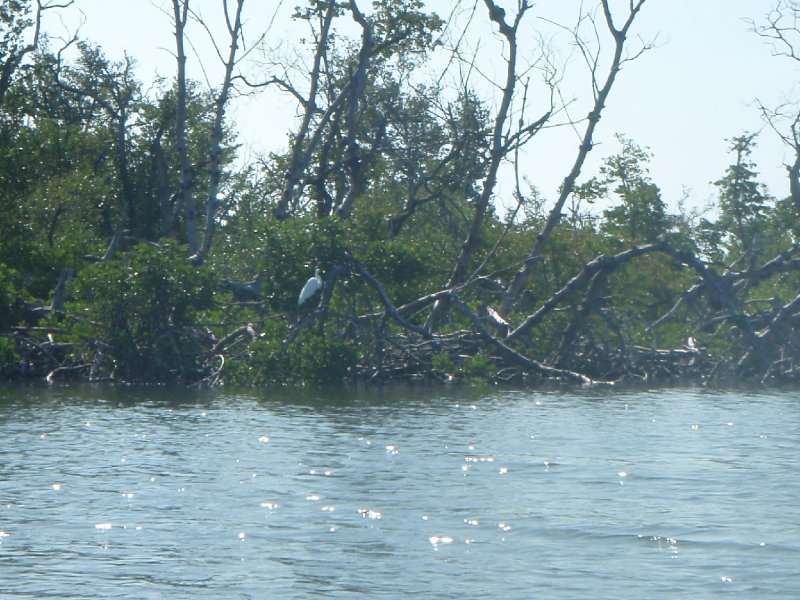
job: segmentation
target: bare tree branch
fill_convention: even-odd
[[[760,24],[750,21],[752,31],[761,37],[770,41],[774,55],[787,57],[800,62],[800,4],[795,0],[779,0],[775,6],[765,17],[766,24]],[[786,166],[789,183],[790,194],[795,207],[800,211],[800,109],[795,102],[787,102],[773,109],[767,108],[758,98],[756,102],[766,123],[793,152],[794,160]]]

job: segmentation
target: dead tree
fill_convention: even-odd
[[[504,41],[508,54],[500,104],[495,116],[491,136],[487,171],[482,182],[482,190],[476,201],[467,234],[446,286],[450,288],[463,284],[469,276],[474,254],[482,238],[482,228],[494,193],[499,171],[502,163],[512,151],[528,140],[544,126],[550,118],[552,109],[547,111],[537,120],[527,125],[521,125],[517,131],[509,131],[507,123],[519,80],[517,69],[519,45],[517,35],[520,23],[530,6],[526,0],[519,0],[516,13],[511,23],[507,22],[505,11],[491,0],[484,0],[491,20],[497,27]],[[446,297],[436,303],[426,325],[428,329],[435,329],[442,315],[448,308],[448,301]]]
[[[266,84],[275,84],[297,98],[303,110],[303,115],[299,129],[294,136],[282,191],[274,210],[275,217],[284,220],[297,205],[308,182],[303,179],[317,152],[321,151],[325,157],[319,164],[326,164],[329,153],[324,150],[333,141],[329,128],[332,124],[345,134],[343,162],[347,165],[352,180],[348,189],[340,188],[338,192],[339,199],[330,198],[323,188],[327,173],[321,171],[316,179],[323,198],[327,198],[328,206],[318,212],[327,214],[335,205],[341,216],[347,216],[352,208],[352,203],[363,187],[364,183],[356,139],[358,107],[367,81],[367,70],[376,52],[376,44],[373,33],[373,26],[364,16],[355,0],[350,0],[347,5],[353,19],[362,30],[361,43],[357,53],[356,64],[339,90],[331,95],[331,81],[326,81],[322,78],[327,75],[329,38],[334,18],[338,13],[339,6],[333,2],[329,3],[320,18],[320,28],[316,35],[315,48],[308,92],[305,96],[287,77],[274,77]],[[319,106],[319,92],[321,87],[328,87],[329,105],[323,111]],[[342,203],[346,197],[347,204]]]
[[[193,192],[195,184],[195,178],[194,171],[189,158],[187,135],[187,80],[186,67],[187,59],[185,47],[186,36],[185,32],[189,16],[189,0],[172,0],[174,32],[176,47],[176,98],[175,121],[175,147],[178,157],[180,169],[180,181],[177,193],[177,203],[181,207],[184,219],[184,226],[190,255],[194,256],[199,252],[200,246],[199,234],[197,222],[197,210]]]
[[[614,52],[605,78],[601,85],[598,78],[600,66],[599,56],[591,51],[587,44],[579,35],[579,27],[574,30],[574,40],[588,64],[591,74],[594,103],[592,109],[587,115],[586,126],[576,158],[570,171],[563,182],[557,199],[536,239],[535,243],[522,267],[515,275],[507,289],[498,311],[502,317],[507,318],[514,304],[532,277],[538,260],[554,229],[561,219],[564,205],[573,191],[588,154],[593,148],[595,131],[617,76],[625,63],[635,59],[651,46],[646,44],[633,55],[625,55],[627,37],[631,28],[646,0],[631,1],[628,15],[622,26],[618,28],[615,24],[608,0],[602,0],[602,7],[606,26],[614,41]]]
[[[303,110],[300,126],[294,135],[290,152],[290,162],[286,171],[281,195],[274,210],[275,216],[281,220],[287,217],[296,200],[296,190],[309,163],[313,152],[320,140],[322,129],[319,125],[315,131],[311,132],[312,120],[316,118],[318,111],[318,97],[322,75],[323,59],[327,52],[329,35],[336,11],[336,2],[329,2],[321,19],[320,29],[318,33],[311,71],[308,93],[304,97],[288,80],[274,77],[272,81],[293,94],[299,101]],[[344,100],[343,89],[338,98],[329,107],[322,116],[321,125],[326,125],[332,114],[332,109]]]
[[[750,22],[752,30],[770,43],[775,56],[788,58],[800,63],[800,4],[795,0],[779,0],[774,7],[765,17],[763,23]],[[768,107],[759,100],[756,100],[765,121],[792,152],[794,160],[786,165],[791,198],[796,209],[800,212],[800,109],[797,102],[788,102],[776,107]]]
[[[214,120],[209,151],[209,180],[206,198],[205,224],[203,238],[198,257],[201,263],[209,254],[215,230],[217,216],[221,203],[219,198],[222,175],[221,165],[224,130],[224,120],[227,106],[231,93],[235,67],[237,62],[237,52],[242,34],[242,11],[244,0],[237,0],[233,20],[229,14],[227,2],[223,3],[226,27],[229,35],[229,47],[227,57],[220,55],[224,68],[224,76],[220,90],[215,100]]]
[[[692,331],[730,327],[729,333],[735,331],[742,343],[740,355],[731,355],[732,375],[750,379],[796,376],[800,370],[791,366],[800,361],[800,341],[792,332],[800,318],[800,295],[787,302],[772,298],[769,314],[746,312],[743,296],[752,285],[786,273],[800,272],[800,250],[796,247],[755,269],[717,273],[692,252],[665,241],[630,248],[614,255],[602,255],[589,262],[518,326],[498,335],[492,318],[481,315],[462,299],[471,284],[430,294],[403,306],[395,307],[378,281],[359,264],[351,259],[352,273],[362,278],[377,294],[385,311],[355,318],[351,321],[359,327],[372,323],[381,323],[376,333],[381,339],[380,348],[402,347],[401,362],[416,365],[415,372],[422,372],[434,353],[443,352],[459,356],[480,351],[491,357],[499,372],[513,369],[546,379],[588,384],[603,380],[612,374],[613,379],[693,376],[707,379],[713,375],[713,364],[693,342]],[[679,304],[704,300],[714,313],[711,321],[699,313],[697,320],[685,322],[689,345],[675,348],[649,346],[631,335],[625,323],[628,315],[614,315],[614,291],[606,283],[613,274],[647,255],[663,255],[669,257],[677,268],[687,269],[697,275],[696,283],[680,296]],[[412,315],[444,298],[470,323],[471,329],[445,334],[433,333],[415,324]],[[527,354],[535,348],[542,353],[531,332],[543,327],[554,340],[555,351],[550,359]],[[592,317],[597,325],[609,327],[617,335],[617,341],[603,341],[593,329]],[[391,342],[387,322],[392,322],[406,335]],[[392,368],[382,349],[380,364],[397,373],[408,373],[396,364]],[[651,325],[647,332],[657,328],[676,313],[677,306]],[[603,367],[582,351],[579,342],[596,356],[603,356]],[[570,317],[563,322],[565,312]]]
[[[0,36],[0,106],[4,104],[5,97],[12,84],[14,76],[26,57],[38,48],[41,36],[42,21],[45,12],[49,10],[67,8],[73,4],[75,0],[66,0],[62,2],[37,0],[33,18],[29,20],[23,6],[27,3],[13,2],[8,12],[4,11],[2,32]]]
[[[222,175],[222,149],[225,115],[232,91],[236,67],[239,60],[238,50],[243,42],[242,25],[242,13],[244,0],[235,0],[233,11],[229,10],[229,0],[221,0],[229,41],[227,54],[217,47],[208,25],[190,10],[190,0],[172,0],[175,33],[177,72],[176,77],[175,145],[178,156],[181,174],[177,196],[177,200],[182,209],[190,259],[198,264],[204,262],[210,252],[221,202],[219,198]],[[209,178],[205,204],[205,222],[201,239],[195,196],[196,174],[198,167],[190,162],[187,135],[187,79],[186,64],[187,60],[185,46],[187,39],[186,29],[190,16],[194,16],[197,21],[206,31],[211,39],[224,70],[222,83],[215,99],[214,118],[210,143],[206,151],[206,157],[209,167]]]
[[[311,23],[314,40],[313,58],[310,73],[302,73],[302,77],[310,79],[305,87],[293,82],[294,73],[283,64],[283,73],[254,86],[275,85],[295,98],[300,106],[300,125],[293,135],[283,179],[281,192],[273,211],[277,219],[285,219],[303,207],[311,197],[317,215],[324,216],[334,214],[341,219],[349,218],[357,201],[364,193],[370,168],[386,150],[386,124],[382,122],[365,123],[364,116],[368,89],[381,69],[411,46],[414,52],[424,50],[429,29],[439,26],[439,20],[428,15],[410,10],[401,10],[394,14],[365,14],[355,0],[340,3],[315,3],[312,8],[302,13],[302,19]],[[360,37],[343,63],[329,51],[336,18],[348,14],[360,30]]]

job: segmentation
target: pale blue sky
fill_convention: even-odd
[[[674,207],[685,185],[691,189],[691,203],[698,206],[713,198],[714,188],[708,183],[720,177],[733,158],[727,153],[727,138],[764,127],[753,102],[756,97],[773,106],[798,90],[799,63],[773,57],[769,45],[749,31],[748,18],[758,21],[775,5],[773,0],[647,0],[632,33],[649,40],[658,35],[659,46],[626,66],[618,79],[597,132],[597,145],[584,171],[584,177],[594,173],[603,157],[618,151],[613,133],[621,132],[652,151],[651,176],[661,188],[665,199]],[[82,36],[100,44],[111,58],[120,58],[125,50],[139,61],[141,78],[147,82],[156,71],[168,77],[174,73],[174,62],[169,53],[173,45],[170,20],[158,7],[170,10],[167,0],[77,0],[76,4],[85,14]],[[545,198],[553,198],[576,153],[575,135],[565,128],[548,132],[529,146],[521,170],[539,187]],[[286,103],[267,96],[240,103],[231,112],[247,144],[255,151],[280,149],[293,114]],[[764,129],[754,156],[762,179],[776,197],[789,192],[783,165],[791,156],[771,131]],[[539,0],[528,15],[529,31],[543,27],[540,15],[569,24],[581,3],[577,0]],[[583,116],[586,111],[577,107],[589,97],[584,70],[573,59],[563,84],[566,96],[576,97],[576,115]],[[255,36],[278,5],[277,1],[249,0],[244,6],[250,34]],[[503,66],[495,54],[500,45],[489,29],[476,30],[474,43],[481,46],[481,59],[488,62],[485,71],[501,73]],[[47,30],[56,36],[75,24],[75,10],[61,22],[51,17]],[[194,0],[208,21],[220,12],[218,0]],[[429,3],[442,17],[450,12],[451,3],[435,0]],[[215,81],[221,72],[217,63],[204,59],[208,75]],[[270,39],[285,37],[289,26],[283,23],[273,29]],[[287,15],[299,0],[284,2],[280,12]],[[202,80],[203,74],[196,64],[190,66],[190,76]],[[195,29],[193,40],[202,47],[202,34]],[[555,42],[566,49],[565,37],[556,36]],[[515,2],[497,0],[510,11]],[[499,195],[507,195],[510,190],[504,185]],[[619,8],[625,8],[629,2],[618,0]],[[478,7],[481,19],[485,9],[482,2]]]

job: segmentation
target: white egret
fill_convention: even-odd
[[[301,291],[298,298],[298,306],[301,305],[314,295],[322,286],[323,282],[319,268],[316,268],[315,275],[306,282]]]

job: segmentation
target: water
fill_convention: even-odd
[[[800,596],[800,399],[789,393],[708,392],[687,390],[558,393],[451,390],[395,390],[351,392],[188,392],[97,387],[0,388],[0,598],[404,598],[410,596],[452,598],[717,598],[784,598]]]

